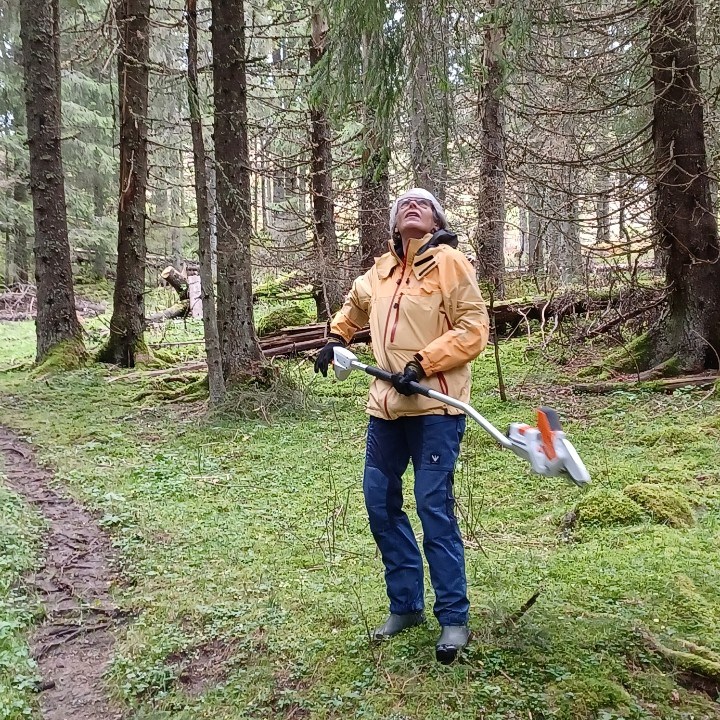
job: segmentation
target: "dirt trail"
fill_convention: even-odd
[[[53,483],[52,473],[35,463],[33,448],[8,429],[0,426],[0,451],[9,488],[42,513],[49,525],[43,540],[43,567],[27,579],[43,602],[45,618],[32,634],[30,641],[32,654],[38,663],[42,679],[40,703],[44,720],[116,720],[123,714],[109,702],[102,677],[111,658],[114,641],[113,630],[118,623],[119,612],[111,597],[110,588],[116,577],[113,569],[113,552],[108,538],[90,514]]]

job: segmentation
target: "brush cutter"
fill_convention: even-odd
[[[590,476],[583,462],[563,431],[557,412],[547,407],[540,407],[537,412],[537,427],[519,423],[511,423],[506,434],[503,434],[484,417],[469,405],[449,396],[445,395],[419,383],[411,382],[410,386],[419,394],[434,399],[461,410],[473,419],[503,447],[510,450],[523,459],[529,462],[533,471],[540,475],[551,477],[564,475],[578,486],[583,487],[590,483]],[[352,370],[357,369],[386,382],[392,382],[392,373],[382,369],[364,364],[348,349],[339,346],[334,348],[334,359],[333,364],[336,377],[340,380],[346,379]]]

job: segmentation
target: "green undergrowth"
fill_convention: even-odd
[[[25,638],[26,631],[33,619],[34,606],[23,589],[22,576],[34,566],[36,560],[34,542],[40,528],[37,518],[18,498],[6,490],[3,482],[2,463],[0,459],[0,719],[5,720],[18,720],[32,716],[36,696],[37,668],[29,653]]]
[[[480,427],[469,426],[456,474],[455,490],[466,546],[473,640],[464,662],[445,668],[433,660],[438,626],[428,611],[428,623],[376,648],[368,644],[366,630],[383,619],[386,606],[382,566],[367,526],[361,483],[366,421],[363,409],[369,379],[358,372],[343,383],[313,375],[310,361],[280,362],[287,384],[278,384],[274,396],[238,395],[235,406],[208,418],[202,405],[158,405],[134,400],[150,380],[107,382],[118,372],[92,366],[36,383],[21,370],[0,374],[1,420],[30,435],[61,481],[96,512],[119,550],[125,578],[120,597],[131,618],[121,631],[109,677],[111,690],[137,718],[359,718],[386,720],[565,718],[569,720],[628,718],[698,719],[720,717],[712,692],[687,683],[636,631],[641,626],[674,648],[680,639],[720,652],[720,449],[720,402],[692,389],[668,395],[639,391],[588,397],[573,394],[563,381],[563,370],[522,339],[500,345],[510,401],[499,401],[492,352],[475,362],[472,404],[503,430],[510,421],[534,422],[533,409],[541,403],[555,406],[594,479],[587,495],[562,479],[533,477],[520,459],[496,447]],[[670,523],[658,508],[656,491],[668,491],[676,510],[690,511],[692,523]],[[601,521],[612,500],[624,505],[621,523]],[[587,522],[581,507],[595,496],[598,522]],[[561,519],[580,506],[575,525],[561,530]],[[538,590],[538,601],[519,619],[518,610]],[[405,502],[419,535],[411,492]]]

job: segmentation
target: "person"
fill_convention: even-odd
[[[445,213],[437,199],[425,189],[414,188],[397,197],[390,211],[391,248],[363,275],[355,280],[341,310],[332,318],[327,343],[316,358],[314,371],[326,376],[336,346],[349,344],[355,332],[369,323],[376,364],[393,373],[391,383],[375,379],[370,388],[366,410],[369,415],[363,488],[371,530],[383,560],[390,613],[385,623],[372,632],[376,642],[424,622],[424,586],[422,557],[403,504],[402,476],[412,459],[416,505],[423,529],[423,547],[435,596],[434,613],[442,629],[435,647],[439,662],[450,663],[469,642],[467,586],[463,543],[454,510],[453,473],[465,427],[465,416],[458,410],[416,393],[410,383],[420,381],[436,390],[468,402],[470,391],[470,362],[483,351],[488,339],[489,318],[471,264],[457,248],[457,235],[449,230]]]

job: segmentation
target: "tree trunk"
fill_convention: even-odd
[[[318,321],[322,321],[330,318],[342,303],[341,283],[334,215],[334,194],[332,182],[332,149],[331,130],[325,103],[321,100],[310,107],[311,163],[311,195],[313,211],[315,248],[317,260],[316,275],[314,282]],[[309,45],[309,62],[311,73],[321,60],[325,51],[325,38],[327,31],[327,23],[320,9],[316,8],[311,17],[311,33]]]
[[[118,215],[117,273],[113,302],[113,312],[108,343],[98,356],[101,361],[114,363],[124,367],[132,367],[146,356],[147,350],[143,339],[146,256],[146,240],[145,231],[148,160],[147,153],[147,126],[150,29],[150,0],[117,0],[116,12],[119,34],[118,73],[120,172]]]
[[[504,269],[505,180],[503,139],[504,112],[500,96],[503,77],[502,45],[504,32],[501,28],[489,26],[485,34],[484,65],[484,81],[480,95],[481,138],[480,181],[478,205],[478,225],[474,243],[477,257],[476,269],[478,280],[492,285],[494,298],[504,299]]]
[[[543,246],[544,238],[543,221],[540,215],[542,207],[541,197],[536,188],[531,187],[528,193],[528,202],[529,206],[528,215],[528,270],[531,276],[535,279],[544,269],[544,255]]]
[[[10,226],[9,224],[5,226],[5,254],[4,277],[4,282],[6,286],[11,286],[15,281],[15,272],[13,255],[14,237],[10,231]]]
[[[207,155],[206,170],[206,176],[208,184],[208,192],[210,227],[211,265],[213,282],[216,282],[217,276],[217,203],[216,180],[216,174],[214,162],[214,153],[212,148]]]
[[[605,244],[609,243],[610,237],[610,195],[612,184],[609,172],[601,168],[596,179],[596,242],[599,244]]]
[[[563,220],[560,224],[561,230],[561,245],[560,276],[561,284],[565,286],[579,282],[582,278],[583,271],[581,247],[579,239],[577,201],[570,192],[566,192]]]
[[[424,188],[434,194],[442,205],[445,201],[448,165],[448,144],[450,117],[448,86],[449,48],[449,32],[446,9],[439,3],[432,0],[410,0],[406,9],[410,26],[410,65],[412,69],[410,77],[410,152],[415,186]]]
[[[528,251],[529,218],[529,214],[527,202],[527,194],[522,186],[520,193],[520,201],[518,204],[518,248],[516,257],[518,265],[518,270],[522,269],[523,263]]]
[[[389,150],[385,148],[374,148],[375,141],[372,137],[367,144],[362,170],[360,193],[359,224],[360,231],[361,271],[369,269],[374,264],[374,259],[388,251],[389,232],[388,223],[390,201],[389,194]]]
[[[72,345],[75,354],[84,354],[81,326],[76,316],[67,221],[60,130],[61,124],[59,14],[58,0],[23,0],[20,4],[21,33],[25,79],[28,142],[30,154],[30,175],[35,233],[35,269],[37,288],[37,314],[36,325],[37,347],[36,360],[41,363],[60,343]]]
[[[247,125],[247,97],[244,0],[212,0],[212,34],[214,101],[215,106],[214,121],[215,155],[217,192],[218,320],[225,379],[230,383],[252,376],[264,359],[254,330],[250,241],[252,236],[250,178]]]
[[[225,393],[225,386],[218,328],[212,267],[212,236],[209,189],[207,174],[207,162],[199,100],[197,66],[198,44],[197,13],[196,0],[187,0],[188,38],[188,98],[193,148],[196,202],[197,208],[199,247],[199,263],[202,292],[202,309],[205,345],[208,367],[208,374],[210,397],[210,404],[214,406],[223,400]]]
[[[13,256],[15,267],[16,280],[21,283],[28,283],[29,279],[29,260],[27,230],[25,223],[22,218],[16,218],[14,225],[14,233],[15,239]]]
[[[667,253],[666,280],[670,291],[668,312],[654,336],[653,361],[657,363],[674,357],[682,370],[695,371],[711,367],[717,368],[720,348],[720,251],[716,219],[712,210],[703,121],[703,104],[697,44],[695,4],[693,0],[663,0],[651,9],[651,36],[650,49],[654,87],[653,132],[656,196],[655,215],[660,246]]]

